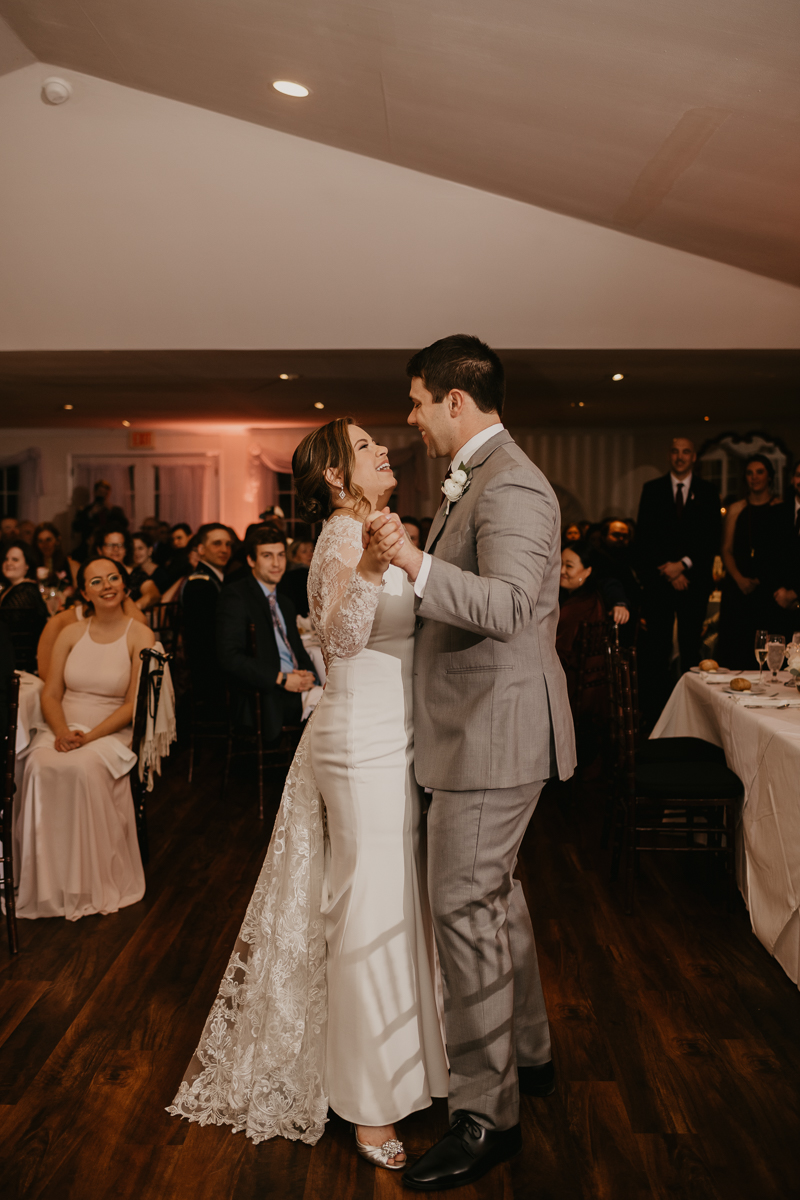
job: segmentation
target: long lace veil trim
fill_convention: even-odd
[[[166,1111],[201,1124],[230,1124],[257,1143],[276,1136],[316,1144],[324,1130],[329,1105],[323,1087],[327,1012],[325,930],[320,912],[324,862],[323,804],[310,765],[309,729],[314,719],[311,715],[289,772],[268,851],[242,926],[199,1043],[172,1105]]]

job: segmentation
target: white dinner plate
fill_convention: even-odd
[[[722,689],[725,693],[740,696],[744,695],[771,696],[778,695],[777,690],[765,685],[760,685],[756,683],[751,683],[751,689],[744,691],[737,690],[727,686]]]

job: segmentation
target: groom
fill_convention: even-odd
[[[450,468],[424,553],[407,542],[392,561],[406,572],[416,594],[417,628],[414,665],[415,764],[418,783],[432,792],[428,821],[429,894],[444,981],[447,1048],[451,1066],[449,1102],[451,1130],[402,1176],[407,1187],[430,1192],[469,1184],[520,1150],[519,1093],[545,1096],[555,1089],[548,1024],[531,922],[520,883],[512,877],[520,845],[546,779],[570,777],[577,759],[565,678],[555,651],[560,563],[560,515],[556,497],[541,471],[524,454],[501,423],[505,388],[503,367],[497,355],[477,338],[460,335],[440,340],[413,356],[407,367],[413,408],[407,422],[419,430],[430,457],[448,459]],[[380,539],[385,516],[374,519],[372,536]]]

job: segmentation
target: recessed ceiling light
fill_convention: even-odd
[[[709,416],[705,416],[704,419],[705,422],[707,422],[711,419],[710,418]]]
[[[294,82],[283,80],[273,81],[273,88],[283,94],[295,97],[305,97],[309,95],[309,90],[301,84]]]
[[[615,381],[620,381],[624,379],[624,375],[621,373],[617,373],[612,376],[612,380]]]
[[[125,427],[129,427],[131,422],[127,420],[123,420],[121,424]]]
[[[282,373],[279,375],[279,379],[283,381],[288,381],[295,380],[300,377],[296,374]]]
[[[318,401],[314,403],[314,407],[318,409],[324,409],[325,406],[323,402]]]
[[[578,402],[578,406],[580,407],[584,407],[584,402]]]
[[[64,404],[63,406],[64,410],[65,410],[69,411],[73,409],[73,405],[71,404]]]

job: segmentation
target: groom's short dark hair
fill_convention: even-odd
[[[418,352],[409,360],[406,369],[409,378],[420,377],[436,403],[440,403],[451,390],[456,389],[470,394],[480,411],[486,413],[497,412],[498,416],[502,415],[505,393],[504,369],[498,355],[486,344],[476,337],[467,335],[453,335],[439,340]]]

